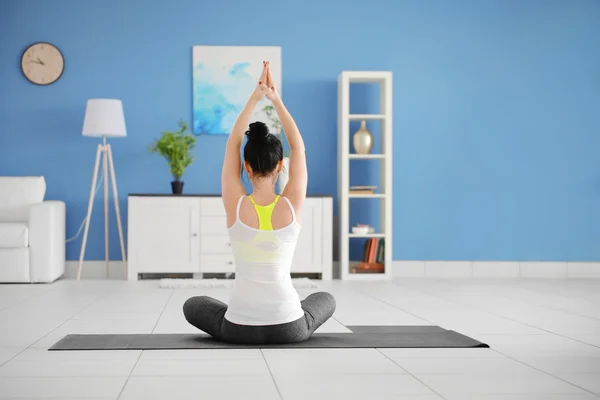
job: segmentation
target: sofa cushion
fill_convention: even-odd
[[[45,179],[42,176],[36,177],[12,177],[0,176],[0,206],[20,206],[43,202],[46,189]]]
[[[28,226],[23,223],[0,223],[0,249],[17,248],[21,248],[28,247],[29,243],[29,238]]]
[[[30,206],[32,205],[22,205],[4,206],[0,204],[0,222],[28,222],[29,218]]]

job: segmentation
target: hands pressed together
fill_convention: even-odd
[[[263,61],[263,69],[257,85],[251,97],[254,100],[258,102],[265,96],[273,102],[279,99],[279,95],[278,93],[271,75],[270,65],[269,61]]]

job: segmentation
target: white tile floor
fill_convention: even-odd
[[[384,283],[320,282],[320,290],[330,291],[337,299],[338,307],[333,319],[320,328],[320,332],[345,332],[345,325],[437,325],[463,333],[490,344],[492,349],[288,349],[244,350],[48,352],[47,348],[69,333],[179,333],[196,332],[183,320],[181,305],[191,295],[206,294],[226,301],[230,291],[222,289],[159,289],[156,281],[129,282],[119,281],[60,281],[50,285],[0,285],[0,399],[286,399],[294,399],[531,400],[600,400],[600,281],[552,280],[430,280],[399,280]],[[303,297],[315,290],[299,290]]]

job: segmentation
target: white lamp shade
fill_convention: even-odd
[[[122,104],[121,100],[113,99],[88,99],[87,104],[82,132],[83,136],[102,137],[125,137],[127,134]]]

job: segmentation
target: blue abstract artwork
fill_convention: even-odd
[[[230,133],[234,123],[255,88],[263,67],[263,60],[270,61],[272,76],[281,95],[281,47],[270,46],[193,46],[193,130],[194,134],[226,135]],[[255,108],[250,122],[259,120],[265,122],[274,134],[274,123],[264,109],[272,104],[264,97]]]

